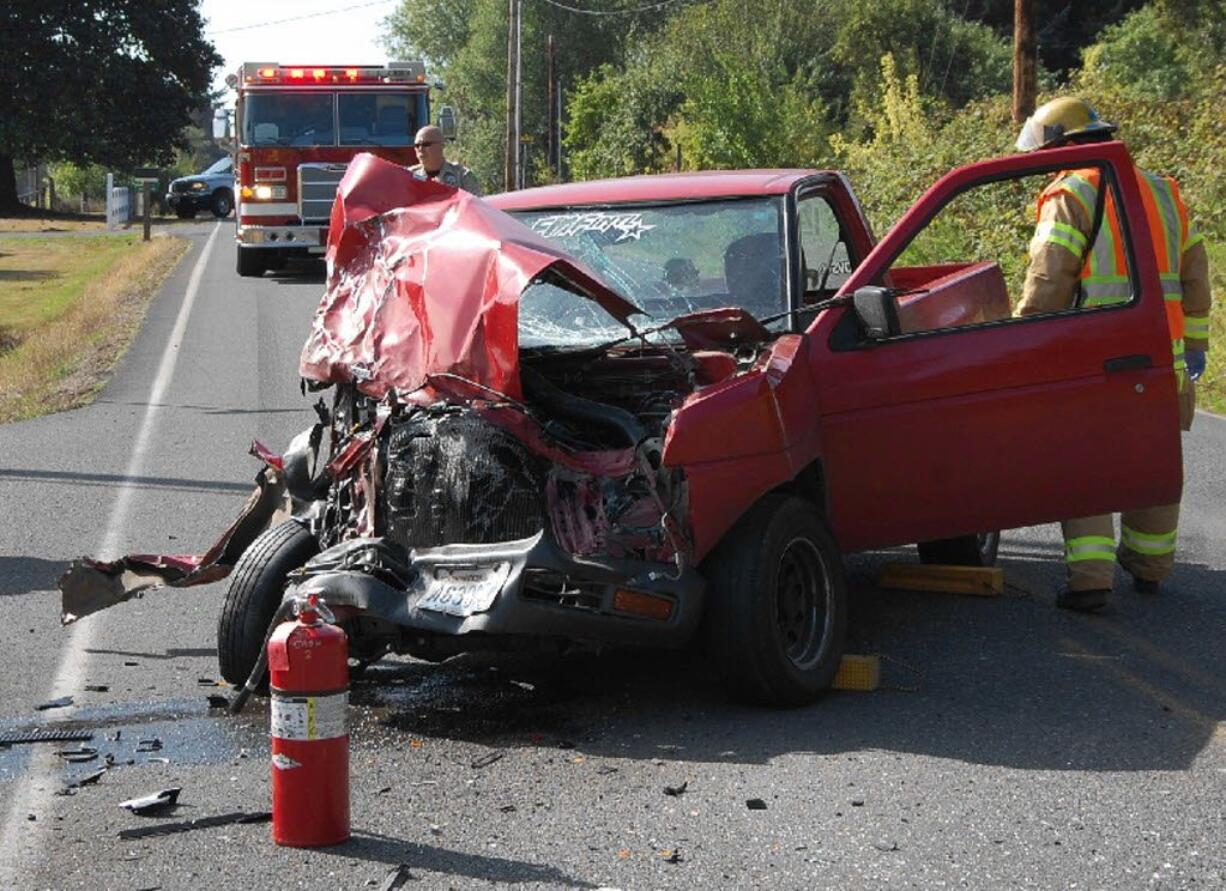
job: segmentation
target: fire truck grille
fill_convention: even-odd
[[[298,166],[299,186],[300,216],[304,223],[320,222],[325,223],[329,220],[332,206],[338,186],[346,169],[346,164],[326,163],[306,163]]]

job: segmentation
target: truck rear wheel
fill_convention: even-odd
[[[296,522],[289,521],[261,533],[244,552],[233,568],[218,624],[217,643],[220,673],[227,682],[236,686],[244,684],[254,667],[260,653],[271,620],[281,602],[288,573],[304,564],[319,551],[318,542],[310,532]]]
[[[841,660],[847,629],[847,590],[841,554],[816,509],[810,503],[792,496],[767,496],[748,512],[704,563],[702,572],[708,583],[703,633],[706,649],[731,697],[751,704],[792,706],[812,702],[830,687]]]
[[[928,564],[983,567],[995,566],[1000,538],[1000,532],[992,532],[969,536],[918,543],[917,547],[921,563]]]
[[[257,277],[262,275],[265,270],[265,261],[261,251],[257,249],[239,247],[237,249],[237,258],[236,267],[238,275],[242,277]]]

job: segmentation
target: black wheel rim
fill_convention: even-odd
[[[789,661],[798,669],[811,669],[820,659],[826,648],[830,634],[831,599],[832,591],[824,562],[815,544],[806,538],[795,538],[788,543],[780,557],[776,582],[776,622],[782,648]]]

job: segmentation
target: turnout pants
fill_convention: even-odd
[[[1135,578],[1161,582],[1173,568],[1176,546],[1179,507],[1177,503],[1126,512],[1121,515],[1121,537],[1117,548],[1112,514],[1065,521],[1061,525],[1065,542],[1069,589],[1075,591],[1113,588],[1116,559]]]

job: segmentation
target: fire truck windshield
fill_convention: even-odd
[[[340,92],[270,92],[248,93],[244,99],[242,130],[243,144],[249,146],[409,146],[420,123],[429,119],[425,92]]]

